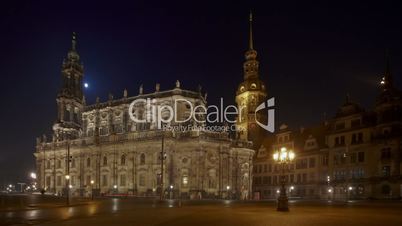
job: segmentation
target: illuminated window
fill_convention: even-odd
[[[187,186],[188,184],[188,176],[183,176],[182,180],[183,186]]]
[[[252,89],[256,89],[257,87],[255,83],[252,83],[250,87]]]

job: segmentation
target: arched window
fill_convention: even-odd
[[[125,165],[126,160],[126,156],[123,154],[121,157],[121,165]]]
[[[103,166],[107,166],[107,158],[105,155],[103,158]]]
[[[91,159],[89,158],[87,158],[87,167],[90,167],[91,165]]]
[[[140,163],[141,165],[145,164],[145,155],[143,152],[140,157]]]

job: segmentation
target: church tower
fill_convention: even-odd
[[[62,84],[56,99],[58,112],[56,123],[53,125],[53,129],[56,140],[74,139],[79,137],[81,130],[82,123],[81,116],[84,107],[83,84],[83,65],[80,61],[80,57],[76,49],[77,40],[75,32],[72,35],[72,46],[62,64],[61,73]]]
[[[261,123],[266,124],[267,120],[267,115],[262,111],[255,113],[257,107],[266,100],[267,96],[266,87],[259,77],[259,63],[257,60],[257,52],[254,48],[252,24],[253,20],[252,15],[250,11],[249,24],[249,47],[245,54],[245,60],[243,67],[244,80],[239,85],[236,94],[236,101],[239,111],[239,113],[236,124],[237,132],[237,138],[240,140],[249,141],[253,141],[253,147],[256,151],[260,146],[264,138],[266,131],[257,124],[256,120]]]

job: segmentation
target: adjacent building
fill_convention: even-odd
[[[266,138],[263,145],[255,156],[253,188],[255,197],[265,199],[276,198],[280,187],[279,177],[284,175],[287,183],[287,187],[290,197],[297,198],[346,199],[387,199],[400,198],[402,193],[401,161],[402,149],[402,104],[401,93],[394,85],[388,63],[385,72],[380,82],[379,94],[374,104],[374,108],[368,110],[353,101],[347,96],[344,102],[338,109],[334,117],[323,122],[318,126],[296,130],[290,130],[286,125],[282,125],[276,133]],[[297,159],[283,173],[279,170],[279,166],[272,160],[272,153],[282,147],[286,147],[294,150]]]

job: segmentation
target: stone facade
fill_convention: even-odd
[[[197,199],[202,198],[235,198],[246,199],[250,198],[252,179],[252,159],[255,151],[251,149],[252,143],[246,140],[232,140],[226,131],[218,132],[199,130],[196,126],[204,126],[194,119],[168,126],[194,126],[189,130],[183,131],[165,130],[159,127],[155,121],[135,122],[129,118],[129,104],[138,99],[151,99],[152,103],[141,103],[134,105],[132,113],[139,119],[149,119],[149,108],[164,105],[172,106],[178,98],[188,102],[180,102],[176,112],[178,119],[185,118],[190,114],[188,104],[206,106],[206,97],[200,91],[183,90],[178,80],[171,90],[161,90],[158,83],[154,92],[145,94],[141,85],[137,96],[129,96],[125,89],[122,98],[116,99],[110,94],[108,101],[101,103],[98,98],[94,105],[87,105],[82,91],[83,67],[76,49],[76,38],[73,34],[72,47],[62,65],[62,86],[57,96],[58,117],[53,127],[52,140],[46,137],[38,138],[35,152],[38,180],[41,188],[57,194],[63,194],[67,191],[74,195],[88,196],[92,192],[103,194],[130,194],[140,196],[157,196],[162,190],[165,196]],[[159,113],[164,117],[164,112]]]

